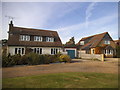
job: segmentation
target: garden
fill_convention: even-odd
[[[68,63],[72,62],[71,61],[70,57],[67,55],[63,55],[59,53],[54,55],[51,55],[47,54],[41,55],[34,53],[29,53],[27,54],[26,54],[22,56],[18,54],[14,55],[10,55],[10,54],[7,55],[3,54],[2,57],[2,67],[9,67],[17,65],[36,65],[45,64],[56,63],[60,62],[59,63],[63,62]]]

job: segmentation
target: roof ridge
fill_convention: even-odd
[[[109,32],[105,32],[103,33],[97,34],[86,37],[85,37],[80,40],[85,39],[92,37],[99,35],[108,33]]]
[[[15,26],[12,28],[19,28],[28,30],[32,30],[43,31],[53,32],[57,32],[58,31],[49,30],[41,29],[29,28],[19,27]]]

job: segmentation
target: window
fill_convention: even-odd
[[[84,45],[84,41],[82,41],[81,40],[80,45]]]
[[[107,49],[105,49],[104,52],[104,54],[113,54],[113,50]]]
[[[109,40],[105,40],[104,43],[105,44],[110,44],[110,41]]]
[[[30,36],[28,35],[20,35],[20,41],[30,41]]]
[[[54,48],[51,48],[51,54],[53,55],[58,53],[58,49]],[[60,48],[59,51],[60,53]]]
[[[94,54],[94,49],[92,50],[93,52],[92,53]]]
[[[41,54],[42,54],[42,48],[34,48],[34,53]]]
[[[15,48],[15,54],[17,54],[24,55],[25,51],[24,48]]]
[[[46,42],[54,42],[54,38],[52,37],[46,37]]]
[[[43,38],[40,36],[34,36],[34,41],[42,41]]]

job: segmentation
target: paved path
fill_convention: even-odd
[[[117,61],[113,62],[115,61],[109,62],[111,61],[107,62],[108,61],[104,62],[98,61],[82,60],[74,59],[72,63],[68,63],[54,64],[39,65],[27,66],[10,67],[9,67],[1,69],[3,70],[3,78],[12,77],[28,76],[31,75],[38,75],[48,73],[53,73],[68,72],[91,72],[106,73],[118,73],[118,65]]]

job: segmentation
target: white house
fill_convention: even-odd
[[[46,30],[36,29],[27,28],[19,27],[15,27],[12,22],[12,20],[9,25],[9,30],[8,34],[9,32],[8,42],[7,53],[8,53],[12,54],[10,55],[19,54],[23,55],[29,52],[30,51],[40,54],[51,54],[53,55],[59,52],[62,52],[62,43],[58,34],[57,31]]]

